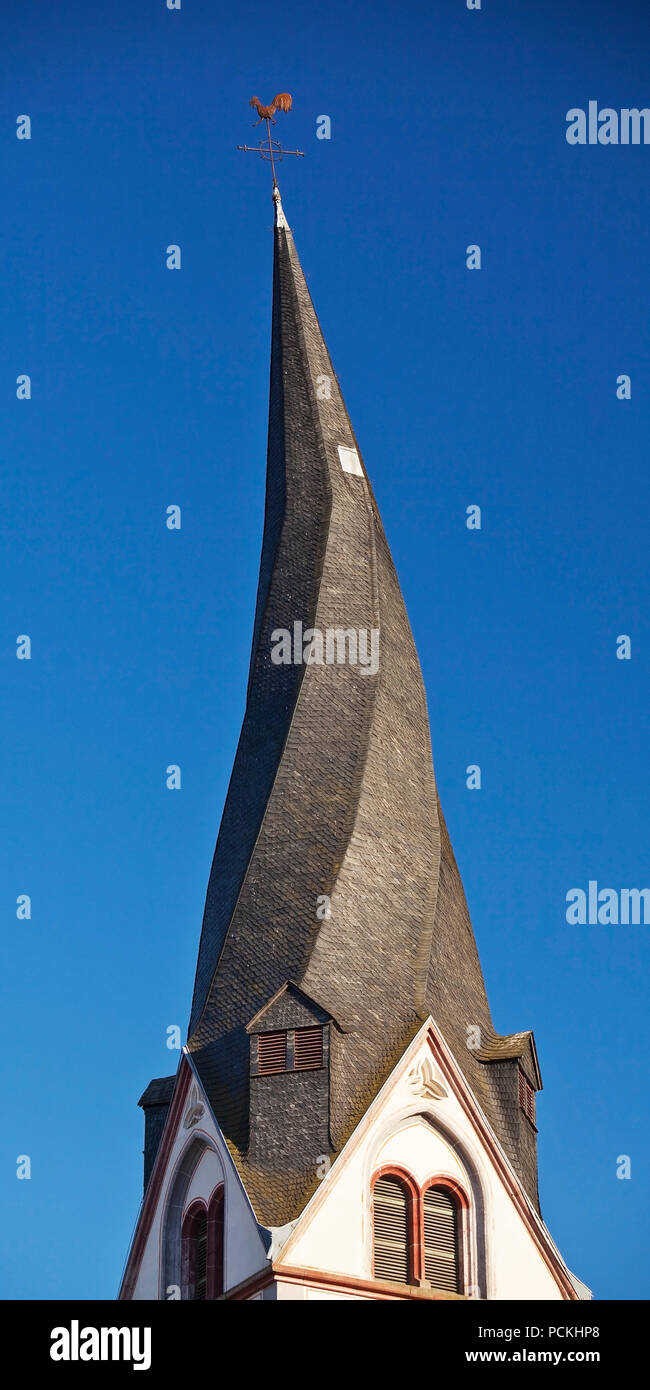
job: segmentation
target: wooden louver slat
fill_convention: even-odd
[[[286,1067],[287,1036],[284,1031],[258,1035],[258,1073],[269,1073],[285,1071]]]
[[[457,1292],[459,1284],[457,1211],[454,1201],[444,1189],[432,1187],[425,1192],[423,1200],[424,1230],[424,1253],[425,1277],[434,1288]]]
[[[294,1070],[301,1070],[319,1068],[323,1066],[323,1027],[310,1027],[303,1029],[296,1029],[294,1036]]]
[[[396,1177],[379,1178],[374,1186],[373,1200],[374,1222],[374,1277],[405,1283],[409,1283],[408,1216],[408,1198],[404,1186]]]

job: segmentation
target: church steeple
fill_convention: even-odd
[[[208,885],[190,1022],[189,1051],[260,1222],[276,1227],[296,1218],[315,1187],[318,1156],[339,1152],[425,1019],[431,1015],[532,1200],[537,1203],[535,1134],[518,1103],[520,1065],[535,1088],[541,1084],[531,1034],[499,1038],[494,1032],[469,914],[438,798],[433,767],[425,692],[410,625],[376,503],[275,185],[274,282],[265,524],[245,715]],[[285,1053],[305,1034],[311,1047],[321,1029],[320,1066],[288,1067]],[[260,1086],[258,1077],[273,1047],[284,1047],[284,1064]]]
[[[265,522],[244,719],[208,884],[188,1038],[176,1076],[150,1082],[139,1102],[145,1112],[145,1193],[120,1291],[121,1299],[492,1298],[587,1299],[590,1291],[567,1269],[538,1212],[534,1094],[541,1082],[532,1033],[498,1036],[493,1028],[472,927],[436,788],[423,680],[400,588],[369,480],[303,274],[274,176],[274,276]],[[267,130],[268,159],[279,151],[269,132],[274,110],[289,110],[292,98],[281,92],[269,108],[252,99]]]

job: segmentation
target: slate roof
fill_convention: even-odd
[[[489,1062],[510,1059],[521,1059],[528,1055],[534,1061],[533,1079],[537,1089],[541,1089],[541,1076],[539,1069],[532,1031],[528,1030],[507,1036],[494,1035],[488,1039],[484,1038],[482,1046],[475,1049],[475,1055],[482,1061]]]
[[[248,1023],[289,980],[345,1024],[331,1058],[329,1125],[334,1149],[339,1151],[427,1015],[434,1016],[481,1106],[535,1202],[537,1198],[534,1135],[522,1141],[511,1062],[532,1046],[528,1033],[501,1040],[494,1031],[465,897],[437,794],[423,680],[402,594],[368,477],[343,471],[338,447],[359,450],[278,195],[276,213],[266,510],[246,709],[208,886],[187,1043],[259,1219],[264,1225],[281,1225],[297,1216],[317,1184],[315,1155],[253,1167],[248,1161],[249,1052]],[[379,670],[373,676],[352,665],[273,665],[271,634],[299,620],[308,628],[380,629]],[[330,917],[317,916],[317,898],[325,893],[332,900]],[[468,1029],[479,1027],[483,1051],[467,1047]]]
[[[176,1080],[176,1074],[168,1077],[154,1079],[149,1084],[138,1101],[138,1105],[143,1108],[159,1105],[169,1105],[173,1094]]]

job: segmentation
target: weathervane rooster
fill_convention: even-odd
[[[256,153],[264,160],[270,162],[272,170],[274,197],[277,189],[275,162],[282,160],[285,155],[293,155],[304,158],[304,152],[299,150],[285,150],[280,143],[272,139],[270,131],[270,125],[275,124],[274,115],[276,111],[289,112],[292,107],[292,96],[288,93],[284,92],[276,95],[270,105],[263,106],[256,95],[252,97],[249,104],[256,109],[259,118],[253,125],[257,126],[263,122],[266,122],[266,137],[261,138],[257,147],[250,147],[246,145],[237,145],[238,150]]]
[[[257,110],[259,120],[253,124],[257,126],[264,120],[270,121],[275,124],[274,116],[276,111],[280,111],[287,112],[291,110],[292,104],[292,98],[290,94],[286,93],[280,93],[275,96],[271,105],[267,106],[263,106],[260,102],[257,96],[253,96],[250,100],[249,104]]]

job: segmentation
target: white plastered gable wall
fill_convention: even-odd
[[[176,1213],[176,1222],[180,1226],[183,1214],[197,1197],[207,1202],[219,1183],[224,1183],[224,1284],[226,1291],[268,1267],[268,1260],[256,1219],[220,1130],[215,1120],[197,1075],[194,1070],[187,1097],[178,1121],[161,1188],[149,1231],[132,1297],[136,1300],[164,1300],[174,1296],[167,1291],[168,1258],[166,1254],[167,1240],[165,1225],[173,1192],[181,1191],[182,1210]],[[189,1171],[186,1180],[178,1181],[184,1169]],[[187,1063],[191,1068],[191,1061],[186,1053]]]
[[[458,1067],[432,1020],[427,1020],[297,1222],[274,1262],[278,1298],[368,1297],[368,1293],[338,1293],[293,1281],[282,1284],[282,1266],[365,1280],[372,1279],[371,1182],[374,1173],[387,1164],[408,1170],[420,1186],[433,1177],[447,1177],[460,1184],[471,1202],[464,1235],[465,1294],[488,1299],[562,1299],[566,1297],[518,1209],[489,1150],[450,1084],[451,1079],[469,1094]],[[540,1231],[551,1246],[552,1242],[491,1131],[492,1141]],[[428,1040],[429,1031],[436,1035],[441,1066],[434,1062]],[[555,1251],[567,1279],[573,1280]]]

